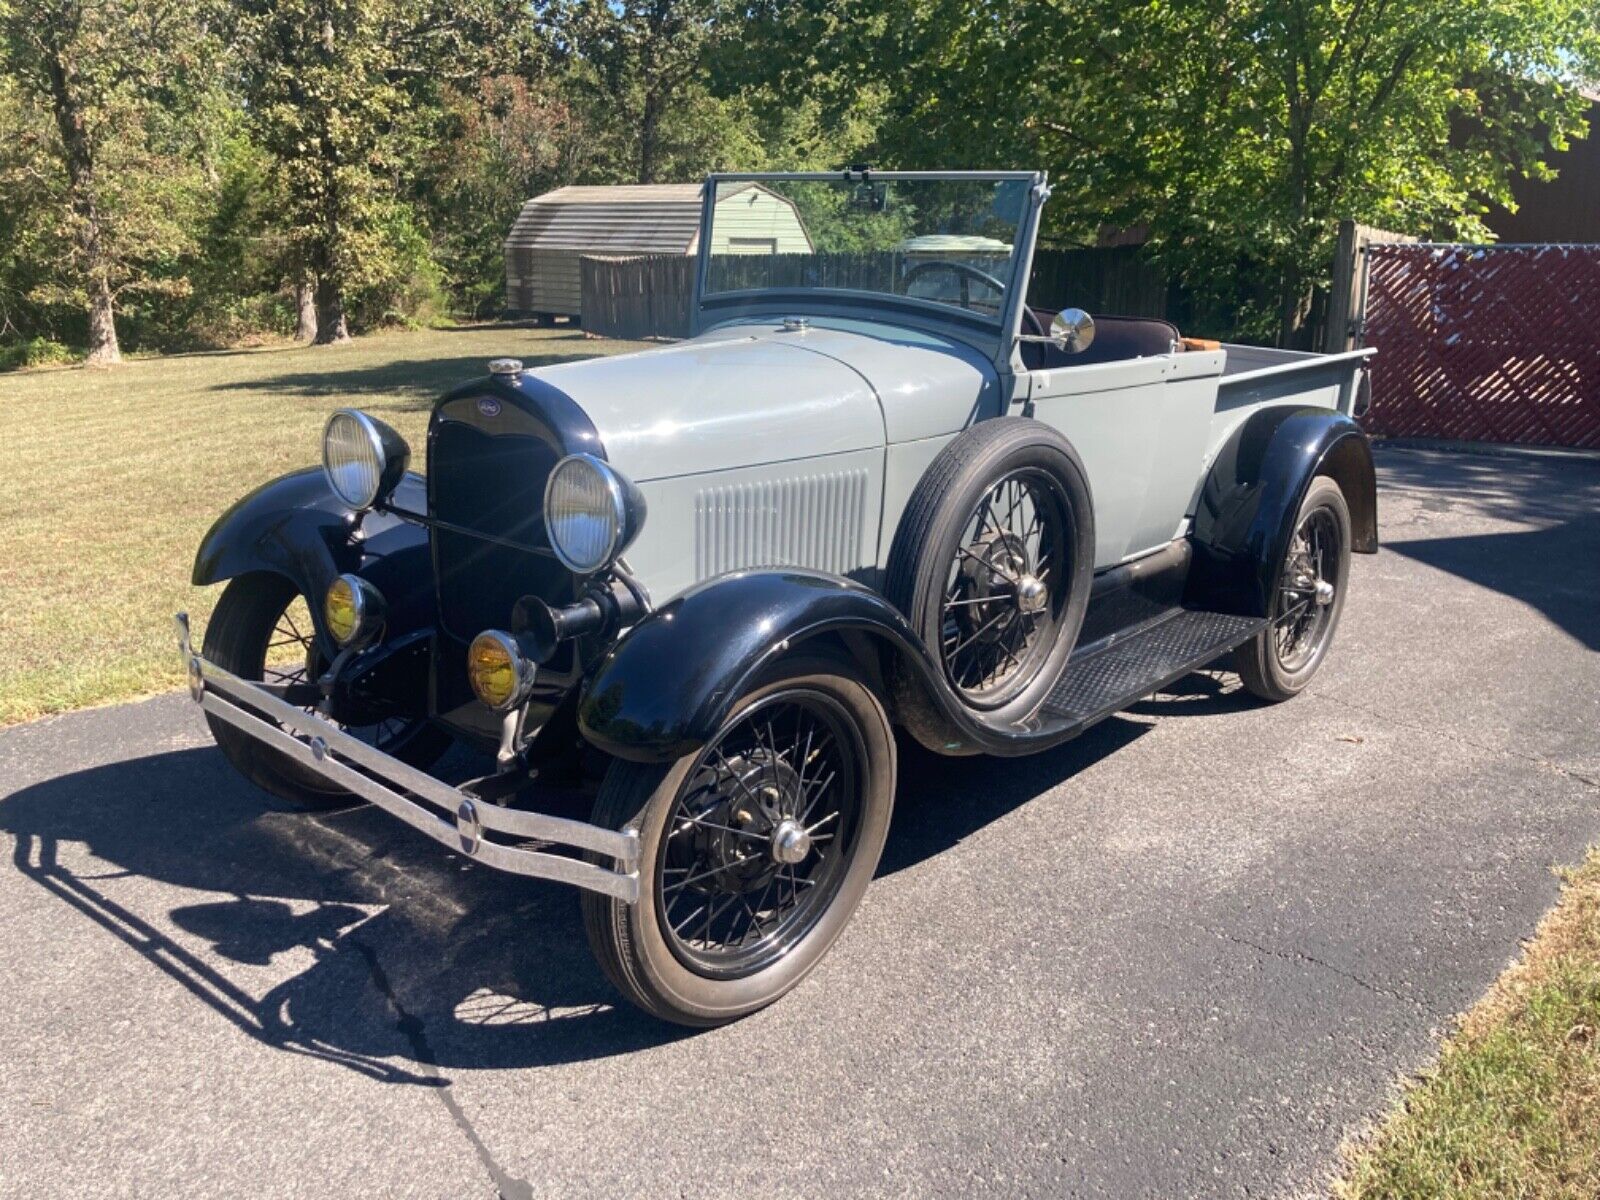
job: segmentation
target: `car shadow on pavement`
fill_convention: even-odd
[[[904,735],[899,738],[900,773],[894,815],[878,871],[880,878],[904,870],[951,848],[978,831],[1140,737],[1152,727],[1113,716],[1053,750],[1018,758],[979,756],[952,758],[931,753]]]
[[[590,957],[572,890],[473,867],[375,809],[361,807],[307,814],[277,804],[238,777],[214,748],[174,751],[80,771],[25,788],[0,802],[0,828],[15,838],[14,868],[103,928],[246,1034],[280,1050],[340,1063],[379,1080],[439,1085],[441,1069],[543,1065],[626,1053],[685,1034],[620,1003]],[[173,888],[193,893],[170,908]],[[150,895],[164,896],[162,911],[151,911]]]
[[[649,1018],[618,999],[589,954],[575,893],[564,887],[480,869],[369,806],[306,814],[278,804],[237,777],[219,753],[210,747],[179,750],[87,769],[30,786],[0,800],[0,828],[15,839],[14,868],[110,934],[245,1034],[276,1049],[343,1065],[379,1081],[445,1086],[448,1071],[549,1065],[621,1055],[693,1034]],[[1149,724],[1114,717],[1053,751],[1022,759],[945,759],[909,746],[880,874],[893,874],[939,853],[1141,736]],[[171,888],[192,893],[174,906]]]

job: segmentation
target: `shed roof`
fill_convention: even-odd
[[[651,185],[571,186],[560,188],[525,202],[508,236],[506,248],[592,250],[612,252],[685,254],[693,247],[699,232],[701,184],[655,184]]]

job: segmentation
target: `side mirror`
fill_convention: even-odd
[[[1058,312],[1051,321],[1049,337],[1058,347],[1069,353],[1077,353],[1088,349],[1095,337],[1095,324],[1093,319],[1086,311],[1076,308],[1069,308]]]

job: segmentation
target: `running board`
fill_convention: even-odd
[[[1074,652],[1058,682],[1032,717],[1020,724],[1027,732],[1059,736],[1082,729],[1154,693],[1192,671],[1200,669],[1254,636],[1267,624],[1266,619],[1195,610],[1178,610],[1128,635]]]

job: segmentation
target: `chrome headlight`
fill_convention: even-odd
[[[467,664],[468,681],[479,700],[493,710],[504,712],[516,707],[526,698],[534,680],[536,666],[523,652],[517,640],[508,634],[497,630],[490,630],[479,634],[469,646]]]
[[[409,446],[392,428],[357,410],[341,409],[331,415],[324,429],[322,449],[325,475],[330,487],[340,500],[356,511],[368,509],[392,492],[409,464]]]
[[[643,524],[645,504],[636,487],[610,465],[590,454],[575,454],[560,461],[550,475],[544,495],[544,515],[549,542],[558,559],[575,574],[590,575],[608,566],[627,548]]]
[[[381,593],[370,583],[355,575],[344,574],[336,577],[325,595],[323,613],[325,627],[341,648],[369,641],[382,625],[385,613],[385,605]]]

